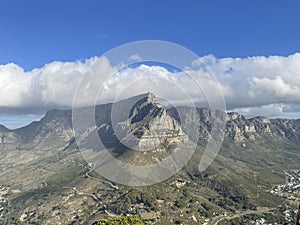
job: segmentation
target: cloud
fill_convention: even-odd
[[[299,118],[300,112],[300,105],[286,104],[282,103],[279,103],[275,104],[265,105],[259,106],[249,107],[233,109],[229,111],[234,111],[246,116],[246,117],[250,118],[258,116],[266,116],[272,118],[280,118],[278,117],[285,118]]]
[[[142,57],[137,54],[133,54],[135,55],[131,55],[129,58],[129,61],[141,61],[142,59]]]
[[[296,53],[287,57],[277,56],[272,56],[268,57],[260,56],[244,58],[226,58],[218,59],[211,55],[203,57],[196,61],[193,65],[198,66],[198,70],[207,71],[209,68],[213,74],[217,77],[222,86],[226,101],[227,107],[230,110],[236,110],[240,108],[247,108],[243,112],[247,114],[249,109],[249,114],[254,114],[258,108],[267,115],[272,115],[271,110],[266,110],[266,108],[273,108],[281,103],[286,106],[293,104],[300,104],[300,53]],[[284,115],[285,111],[283,110],[281,115]],[[295,113],[299,114],[299,110]],[[253,112],[250,112],[252,108]]]
[[[94,104],[95,100],[99,103],[109,102],[145,92],[152,91],[174,104],[188,104],[187,96],[201,106],[207,106],[207,95],[212,99],[220,97],[215,90],[220,86],[224,94],[226,105],[229,111],[235,110],[249,116],[259,115],[272,116],[300,116],[300,54],[296,53],[287,57],[279,56],[272,56],[268,57],[260,56],[244,58],[217,58],[212,55],[204,56],[193,62],[193,67],[180,72],[171,72],[161,66],[151,66],[142,64],[135,68],[129,67],[120,71],[111,65],[109,60],[104,57],[93,57],[84,61],[66,62],[57,61],[47,64],[43,67],[28,71],[13,63],[0,66],[0,110],[5,109],[6,114],[10,109],[14,111],[39,110],[43,109],[72,107],[75,94],[80,97],[76,99],[78,105],[87,105]],[[141,59],[137,54],[130,58],[135,61]],[[84,84],[77,93],[78,86],[83,79]],[[219,82],[218,84],[209,74],[213,74]],[[195,80],[200,86],[195,85]]]
[[[0,108],[16,108],[20,109],[33,108],[43,108],[64,107],[68,107],[72,106],[74,96],[78,85],[83,77],[91,77],[89,89],[94,91],[98,88],[97,84],[101,81],[101,73],[109,73],[113,70],[106,58],[93,57],[85,61],[67,62],[54,62],[47,64],[43,67],[26,72],[19,66],[13,63],[0,66]]]

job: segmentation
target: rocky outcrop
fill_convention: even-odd
[[[125,115],[128,110],[128,118],[122,118],[123,115],[117,116],[116,122],[112,124],[114,131],[114,135],[117,135],[119,140],[121,140],[124,145],[143,151],[144,150],[156,149],[165,144],[165,146],[187,140],[187,138],[178,122],[168,114],[166,110],[157,102],[156,97],[151,93],[146,94],[134,97],[135,101],[134,104],[130,99],[128,102],[133,103],[132,105],[122,102],[122,107],[116,103],[116,106],[122,115],[122,110]],[[115,116],[114,112],[112,115]]]
[[[259,139],[265,137],[271,137],[275,138],[278,137],[282,137],[290,139],[299,141],[300,129],[300,125],[299,120],[287,119],[270,119],[261,116],[249,119],[244,118],[244,117],[237,113],[228,113],[226,124],[226,130],[227,136],[235,141],[239,142],[244,141],[249,139],[252,140]]]
[[[176,120],[170,116],[162,106],[156,102],[156,99],[154,95],[148,92],[147,96],[143,97],[133,106],[129,116],[131,134],[138,138],[139,140],[137,144],[142,149],[153,149],[158,146],[163,145],[168,145],[172,143],[178,143],[181,139],[181,141],[185,140],[186,136],[183,132],[180,126]]]
[[[247,140],[253,140],[268,137],[276,137],[287,138],[294,141],[300,142],[300,119],[296,120],[290,119],[269,119],[265,117],[259,117],[248,119],[238,113],[234,112],[225,113],[217,110],[205,109],[196,109],[197,116],[195,120],[195,109],[188,107],[179,107],[166,110],[157,102],[155,95],[151,93],[147,93],[114,103],[95,106],[95,118],[97,130],[99,135],[109,147],[113,147],[115,142],[119,140],[125,145],[136,146],[141,149],[145,149],[154,148],[160,145],[168,145],[175,143],[187,141],[188,138],[196,142],[200,135],[200,141],[211,138],[212,124],[225,120],[225,126],[219,129],[224,129],[225,133],[225,138],[229,138],[236,142],[243,142]],[[16,130],[10,130],[3,126],[0,126],[0,135],[4,135],[4,140],[11,143],[17,142],[34,146],[42,145],[45,146],[49,143],[53,144],[62,145],[73,138],[72,121],[72,114],[71,110],[50,110],[46,114],[40,121],[34,122],[27,126]],[[195,128],[200,132],[194,137],[192,132],[187,132],[191,127]],[[88,136],[90,130],[86,129],[83,133]],[[181,115],[176,111],[180,109]]]

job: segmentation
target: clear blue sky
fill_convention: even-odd
[[[139,0],[130,1],[118,0],[74,0],[70,1],[56,0],[1,0],[0,5],[0,65],[12,62],[16,63],[28,70],[38,67],[55,60],[70,61],[87,58],[94,56],[99,56],[110,49],[124,43],[138,40],[155,39],[171,41],[189,48],[199,55],[213,54],[217,57],[245,57],[257,55],[287,55],[300,51],[300,1],[296,0],[292,1],[256,0],[247,1],[239,0],[180,1],[172,0],[153,0],[149,1]]]

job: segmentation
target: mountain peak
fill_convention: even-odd
[[[122,108],[126,109],[130,109],[129,114],[127,118],[123,118],[124,113],[120,113],[116,125],[116,129],[119,137],[126,145],[134,149],[136,148],[140,150],[148,149],[154,149],[159,147],[164,143],[179,142],[179,138],[184,139],[183,132],[178,122],[168,114],[166,110],[159,104],[154,94],[150,92],[131,98],[127,101],[123,103],[122,107],[115,106],[119,108],[117,109],[122,111]]]
[[[11,129],[9,129],[3,125],[0,125],[0,132],[7,132]]]
[[[153,93],[149,92],[147,94],[147,101],[150,103],[156,103],[156,97]]]
[[[155,94],[151,92],[149,92],[133,97],[135,99],[139,99],[135,102],[137,103],[137,102],[141,103],[145,103],[150,104],[159,105],[159,103],[157,101]]]
[[[146,116],[151,114],[158,109],[162,109],[161,105],[157,102],[156,97],[153,93],[149,92],[147,93],[142,95],[138,97],[139,100],[135,102],[132,106],[130,113],[131,122],[133,122],[134,123],[139,121],[146,117]]]

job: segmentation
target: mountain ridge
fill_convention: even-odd
[[[263,116],[259,116],[247,119],[243,115],[236,112],[226,112],[226,120],[225,118],[226,128],[225,137],[231,138],[235,141],[243,141],[255,138],[259,135],[263,135],[278,136],[299,141],[300,139],[300,119],[276,118],[268,118]],[[4,125],[0,125],[0,133],[5,134],[10,133],[25,141],[25,142],[35,137],[35,134],[40,133],[43,126],[49,127],[43,131],[45,134],[51,131],[51,128],[56,130],[61,133],[67,131],[69,137],[72,129],[72,109],[53,109],[47,111],[44,117],[39,121],[34,121],[26,126],[15,129],[7,129]],[[146,93],[116,102],[118,103],[122,109],[122,104],[129,105],[138,104],[138,100],[146,101],[147,107],[162,107],[157,101],[154,94],[150,93]],[[195,121],[199,127],[202,135],[207,135],[210,131],[210,119],[216,110],[205,108],[197,108],[200,121]],[[109,119],[109,115],[115,103],[107,103],[94,106],[95,108],[96,125],[100,126],[104,123],[110,123]],[[178,122],[180,123],[178,116],[176,113],[176,108],[183,108],[189,114],[192,108],[185,106],[179,106],[177,107],[172,107],[166,110],[167,113]],[[106,108],[105,115],[100,115],[99,111],[103,110],[103,108]],[[139,120],[137,114],[133,120]],[[123,119],[127,119],[128,115],[124,115]],[[141,118],[146,115],[140,115]]]

